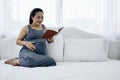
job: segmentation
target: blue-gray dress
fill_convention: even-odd
[[[24,40],[27,41],[31,41],[35,43],[33,43],[36,47],[37,48],[33,51],[32,51],[25,46],[22,47],[19,53],[19,62],[21,66],[28,67],[37,67],[42,66],[40,67],[49,66],[55,66],[56,64],[56,62],[50,57],[46,56],[46,40],[45,39],[41,39],[41,38],[45,31],[45,28],[43,24],[42,27],[44,29],[40,30],[36,30],[34,29],[29,25],[28,24],[28,29],[29,29],[28,33]]]

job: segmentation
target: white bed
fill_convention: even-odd
[[[120,80],[120,61],[116,60],[110,60],[106,62],[59,62],[58,61],[57,66],[51,67],[43,67],[29,68],[18,66],[15,67],[13,66],[2,63],[5,61],[3,60],[1,60],[0,63],[0,80]]]
[[[6,64],[4,64],[4,61],[7,59],[17,56],[19,51],[20,47],[16,46],[15,41],[16,38],[17,37],[4,39],[0,41],[0,59],[1,57],[0,64],[0,80],[120,80],[120,61],[117,59],[120,59],[120,53],[118,48],[115,44],[113,45],[104,45],[104,43],[107,44],[109,43],[104,42],[101,36],[95,34],[91,34],[80,30],[68,28],[67,30],[67,28],[62,31],[61,33],[64,35],[59,34],[61,35],[56,36],[54,42],[47,47],[48,49],[49,55],[57,61],[57,66],[47,67],[40,67],[30,68],[19,66],[14,66]]]

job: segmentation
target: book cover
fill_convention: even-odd
[[[46,39],[54,36],[55,35],[56,35],[64,28],[62,27],[58,29],[58,31],[48,29],[44,34],[42,37],[42,39]]]

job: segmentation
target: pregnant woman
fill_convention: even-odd
[[[55,60],[50,57],[49,58],[46,54],[46,39],[42,39],[43,34],[44,34],[47,29],[43,24],[42,24],[44,15],[43,10],[39,8],[36,8],[32,10],[30,14],[29,23],[29,25],[24,26],[21,31],[16,41],[17,45],[23,46],[22,47],[19,53],[19,57],[18,58],[16,57],[5,61],[5,64],[10,64],[16,66],[31,67],[38,67],[51,66],[55,66],[56,64]],[[52,38],[48,38],[47,41],[48,42],[50,43],[53,42],[53,38],[51,37]]]

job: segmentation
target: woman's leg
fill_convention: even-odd
[[[40,55],[33,52],[29,50],[24,50],[20,52],[19,55],[19,62],[21,66],[28,67],[34,67],[43,66],[41,67],[46,66],[55,66],[56,64],[56,62],[51,58],[45,55]]]

